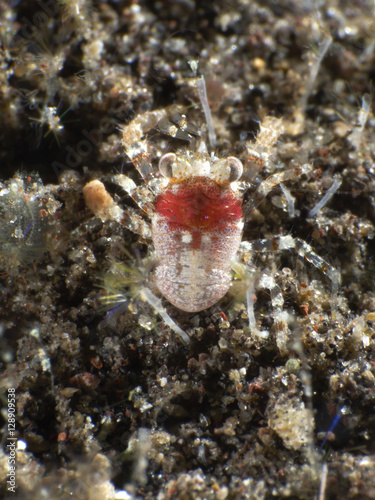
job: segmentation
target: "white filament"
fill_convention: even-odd
[[[211,148],[214,149],[216,145],[216,135],[214,129],[211,111],[208,103],[205,80],[202,75],[197,81],[197,88],[199,97],[205,116],[207,124],[209,140]]]

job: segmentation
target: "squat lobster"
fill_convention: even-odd
[[[219,159],[213,153],[209,154],[204,142],[200,141],[196,152],[167,153],[159,160],[159,172],[154,172],[150,159],[147,140],[142,139],[145,132],[159,123],[169,123],[159,110],[137,118],[123,129],[123,141],[128,155],[145,182],[139,187],[129,178],[122,174],[114,176],[113,180],[121,186],[151,218],[151,230],[135,209],[122,210],[111,198],[100,181],[91,181],[84,188],[84,197],[89,208],[103,219],[113,218],[146,239],[152,238],[156,256],[156,267],[154,273],[154,281],[161,294],[179,309],[189,312],[197,312],[212,306],[225,295],[231,284],[233,262],[240,251],[246,254],[250,263],[252,253],[261,251],[294,249],[331,279],[336,287],[339,282],[339,274],[333,267],[315,253],[305,241],[288,236],[241,243],[244,223],[255,209],[274,187],[285,181],[297,178],[311,171],[311,166],[307,165],[286,170],[272,175],[262,182],[246,203],[242,204],[242,195],[249,187],[251,182],[268,159],[270,149],[277,141],[283,129],[281,120],[269,116],[263,121],[253,150],[249,150],[244,168],[240,159],[233,157]],[[256,324],[253,309],[254,288],[269,288],[277,327],[277,344],[282,352],[286,350],[286,337],[287,323],[283,308],[283,298],[280,290],[272,276],[263,273],[260,278],[252,280],[248,286],[247,303],[250,328],[256,330]],[[142,298],[150,303],[176,333],[186,341],[190,338],[168,316],[159,299],[149,290],[141,288]],[[107,201],[95,206],[95,191],[102,191],[101,197]]]

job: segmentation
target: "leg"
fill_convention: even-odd
[[[264,273],[257,281],[250,281],[246,294],[247,310],[250,330],[256,335],[260,337],[267,337],[269,332],[263,332],[258,330],[256,323],[254,311],[255,293],[255,289],[268,289],[270,293],[274,319],[276,332],[276,343],[282,355],[287,355],[288,352],[287,345],[289,330],[287,322],[287,313],[283,311],[284,300],[280,288],[277,284],[272,276]]]
[[[255,192],[246,203],[243,208],[244,217],[247,218],[251,213],[263,200],[269,193],[272,189],[283,182],[287,180],[297,179],[299,177],[303,174],[308,174],[311,170],[311,165],[306,164],[301,167],[297,167],[273,174],[263,181],[260,184]]]
[[[247,241],[243,241],[240,246],[241,253],[247,256],[247,261],[250,254],[261,252],[275,252],[283,250],[290,250],[294,249],[298,254],[309,262],[330,279],[337,289],[340,283],[340,274],[338,270],[317,254],[309,244],[299,238],[292,238],[294,237],[289,235],[287,236],[277,236],[273,238],[267,238],[263,240],[256,240],[251,242]]]
[[[265,288],[269,290],[271,297],[271,301],[275,323],[276,335],[276,343],[282,355],[286,355],[288,352],[287,345],[289,330],[287,322],[287,313],[283,310],[284,302],[282,293],[280,288],[277,284],[272,276],[264,274],[259,281],[258,288]]]
[[[122,129],[123,139],[123,143],[127,154],[134,165],[146,183],[147,184],[153,179],[155,174],[149,157],[147,141],[142,138],[145,133],[156,127],[160,120],[165,117],[165,110],[154,110],[138,116]]]
[[[168,314],[161,301],[148,287],[148,283],[151,270],[153,263],[152,259],[137,260],[134,264],[128,265],[112,259],[112,266],[110,272],[105,275],[103,282],[106,294],[102,299],[102,303],[112,308],[107,314],[106,323],[110,324],[116,321],[119,314],[123,314],[126,310],[137,311],[137,309],[142,308],[142,303],[146,303],[151,306],[155,313],[162,317],[163,322],[187,344],[190,340],[189,336],[178,326]],[[147,326],[144,320],[145,316],[140,314],[138,321],[141,326],[149,330],[156,327],[151,318],[147,322]],[[129,255],[125,249],[125,253]]]
[[[167,109],[151,111],[138,116],[122,129],[123,139],[123,143],[127,154],[147,185],[151,185],[155,175],[150,158],[148,144],[147,140],[141,138],[150,130],[155,129],[167,135],[191,142],[194,137],[199,137],[199,130],[192,124],[186,121],[186,117],[178,106],[173,106]]]
[[[141,210],[142,210],[150,217],[152,216],[153,212],[154,195],[146,185],[137,186],[133,180],[123,174],[118,174],[111,177],[112,182],[117,185],[127,193],[135,202]]]
[[[284,127],[282,119],[277,118],[270,116],[266,116],[260,123],[260,129],[254,145],[249,143],[248,150],[248,156],[245,163],[243,179],[248,182],[252,181],[267,162],[270,160],[272,148],[277,142],[280,136],[284,131]]]
[[[305,259],[318,269],[331,280],[334,293],[337,293],[340,282],[340,274],[338,270],[317,254],[316,254],[311,246],[303,240],[299,238],[293,238],[292,236],[288,235],[249,242],[245,241],[241,243],[240,248],[241,252],[245,255],[247,260],[253,253],[264,252],[271,252],[294,249],[301,257]]]
[[[334,296],[337,296],[340,279],[340,273],[324,259],[315,253],[311,246],[301,239],[290,236],[272,238],[250,242],[243,241],[240,246],[240,250],[242,257],[247,267],[250,267],[254,253],[265,252],[273,252],[283,250],[295,250],[298,254],[317,268],[330,279]],[[288,351],[287,346],[288,342],[289,332],[287,321],[287,313],[283,311],[284,300],[280,288],[277,284],[272,276],[268,274],[262,274],[259,279],[254,278],[249,280],[246,296],[250,330],[261,337],[265,334],[257,330],[253,304],[255,300],[255,289],[264,288],[270,290],[271,301],[274,317],[276,332],[276,342],[281,354],[286,355]],[[256,272],[252,272],[253,278]],[[333,309],[335,308],[335,304],[333,304]]]
[[[276,332],[276,343],[282,355],[287,355],[288,351],[287,344],[289,333],[287,318],[287,313],[283,311],[284,302],[282,293],[280,288],[273,277],[269,274],[261,272],[259,273],[253,269],[246,253],[243,252],[243,260],[247,263],[244,265],[239,262],[233,263],[233,270],[236,274],[244,283],[239,286],[241,290],[244,284],[246,288],[246,296],[247,312],[250,330],[254,336],[262,339],[266,339],[270,336],[268,331],[259,330],[257,326],[254,310],[254,304],[256,300],[256,290],[261,289],[265,289],[269,290],[271,298],[271,302]]]

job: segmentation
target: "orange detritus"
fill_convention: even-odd
[[[97,216],[104,220],[111,218],[113,216],[112,212],[116,207],[115,203],[102,182],[98,180],[92,180],[84,186],[83,191],[83,196],[87,207]]]

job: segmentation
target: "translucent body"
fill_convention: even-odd
[[[189,312],[196,312],[207,308],[214,304],[225,295],[231,285],[231,264],[237,253],[241,240],[243,224],[242,219],[241,201],[229,186],[221,186],[215,181],[206,177],[194,177],[179,183],[173,183],[156,199],[154,215],[152,219],[152,236],[158,260],[155,275],[156,284],[162,294],[174,305],[180,309]]]

